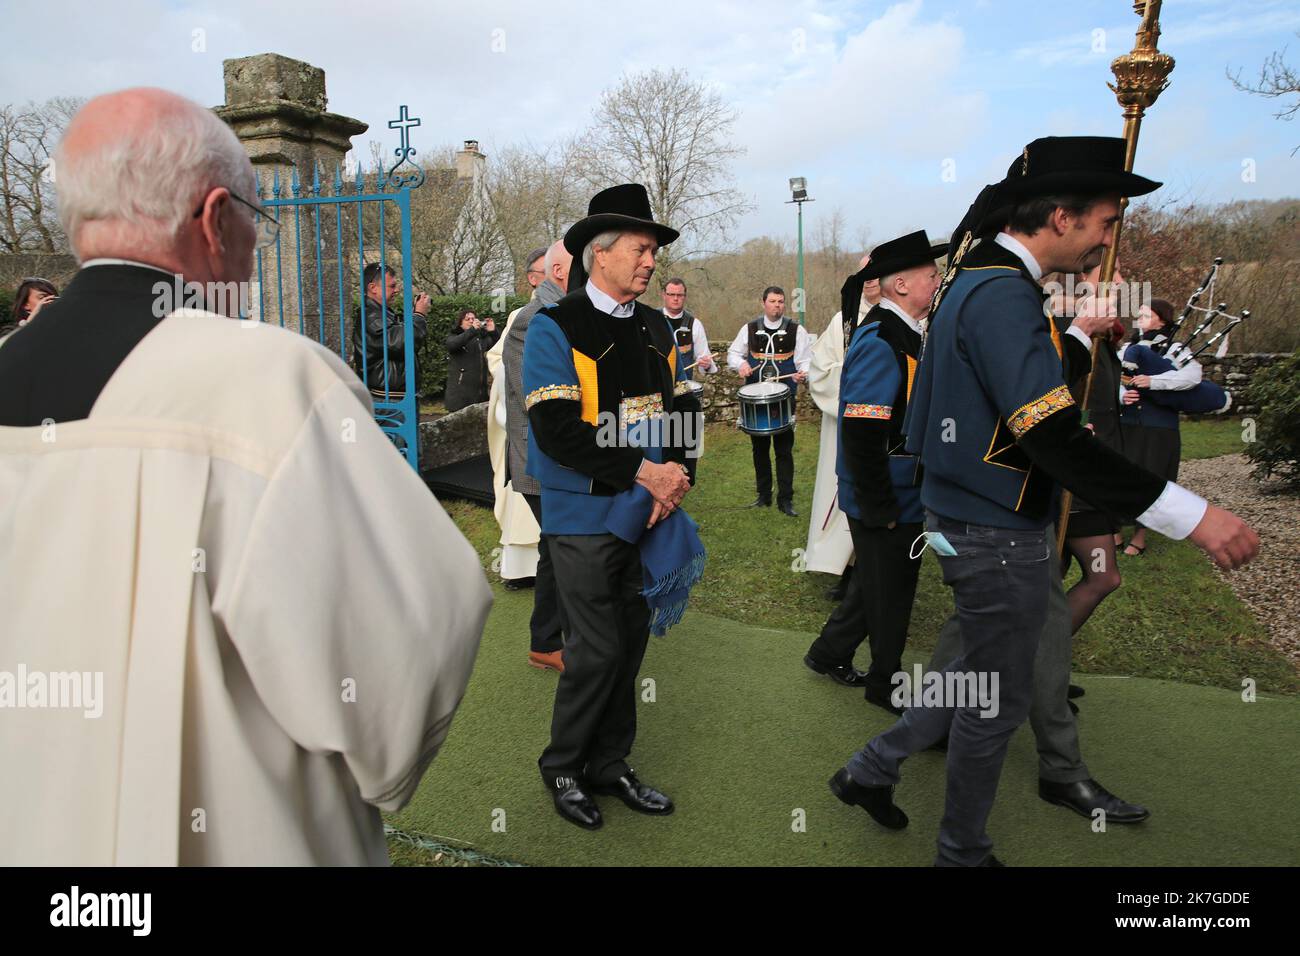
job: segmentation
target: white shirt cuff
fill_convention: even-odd
[[[1206,501],[1198,495],[1172,482],[1167,482],[1164,490],[1154,503],[1136,519],[1141,525],[1172,539],[1181,540],[1187,537],[1200,522],[1208,506]]]
[[[1066,334],[1073,336],[1091,351],[1092,341],[1078,326],[1071,325],[1067,330]]]

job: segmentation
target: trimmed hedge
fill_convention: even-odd
[[[504,311],[493,310],[494,299],[499,306],[501,300],[489,294],[458,294],[432,297],[427,321],[428,331],[424,345],[420,352],[421,377],[416,389],[423,396],[429,397],[442,394],[445,390],[448,356],[445,341],[459,312],[464,309],[472,309],[480,317],[491,317],[499,330],[503,331],[509,313],[529,302],[529,296],[513,295],[504,297]]]
[[[1254,475],[1258,478],[1277,476],[1288,482],[1300,484],[1300,349],[1291,355],[1257,372],[1250,384],[1250,398],[1258,407],[1255,441],[1246,448],[1247,457],[1255,464]]]

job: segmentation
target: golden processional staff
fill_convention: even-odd
[[[1142,17],[1132,51],[1115,59],[1110,66],[1117,82],[1108,84],[1123,110],[1124,122],[1123,138],[1126,144],[1125,171],[1132,172],[1141,124],[1146,109],[1152,105],[1168,85],[1168,77],[1175,65],[1172,57],[1158,50],[1159,17],[1162,0],[1134,0],[1134,12]],[[1128,204],[1128,197],[1122,197],[1120,203],[1120,214],[1113,228],[1112,240],[1104,258],[1099,278],[1098,302],[1107,296],[1115,270],[1123,222],[1123,213]],[[1093,336],[1091,349],[1092,365],[1086,381],[1081,408],[1083,420],[1087,422],[1087,409],[1093,385],[1100,344],[1105,336]],[[1057,527],[1057,548],[1062,557],[1073,494],[1066,489],[1062,494],[1061,509]]]

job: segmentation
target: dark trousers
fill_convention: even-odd
[[[1058,554],[1055,545],[1055,525],[1048,527],[1049,561],[1051,579],[1045,623],[1035,658],[1033,696],[1029,713],[1029,721],[1034,734],[1039,758],[1039,778],[1053,782],[1068,783],[1089,779],[1090,772],[1082,757],[1076,717],[1069,707],[1067,695],[1072,659],[1072,626],[1070,610],[1060,578]],[[929,667],[934,671],[961,652],[961,627],[959,615],[953,614],[941,629]]]
[[[539,759],[540,771],[549,788],[561,777],[579,778],[596,785],[611,783],[630,769],[624,760],[631,750],[636,732],[636,678],[648,642],[650,610],[641,594],[643,575],[639,549],[610,534],[600,535],[552,535],[550,545],[558,591],[568,624],[565,647],[565,669],[559,677],[554,704],[550,743]]]
[[[538,543],[538,560],[534,589],[534,608],[530,620],[530,650],[541,653],[549,653],[563,649],[562,632],[567,631],[562,607],[557,594],[554,570],[550,554],[549,536],[541,534]],[[542,524],[542,508],[540,495],[523,494],[540,528]]]
[[[772,498],[772,472],[769,450],[773,445],[775,449],[778,503],[790,503],[793,499],[794,462],[793,458],[794,428],[778,434],[767,436],[750,435],[758,498],[770,502]]]
[[[996,794],[1002,764],[1012,734],[1027,717],[1033,693],[1035,655],[1046,619],[1051,579],[1048,533],[962,524],[927,513],[926,529],[941,532],[957,552],[956,557],[938,557],[945,582],[952,589],[961,631],[961,653],[944,666],[943,673],[960,672],[999,676],[996,716],[982,716],[979,705],[968,700],[964,707],[946,699],[943,706],[919,706],[916,698],[893,727],[869,741],[847,764],[852,777],[862,785],[893,785],[899,781],[901,761],[948,735],[946,801],[939,834],[937,865],[978,866],[991,853],[992,843],[985,828]]]
[[[920,522],[898,524],[892,529],[865,526],[857,518],[849,517],[848,522],[857,560],[846,596],[830,616],[808,653],[817,662],[831,666],[852,664],[857,649],[864,639],[869,639],[871,662],[868,672],[868,683],[873,689],[887,693],[891,690],[891,678],[902,666],[901,655],[905,645],[921,562],[909,556],[912,544],[923,529]]]

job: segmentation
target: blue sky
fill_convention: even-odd
[[[734,238],[794,232],[786,180],[804,174],[817,201],[806,208],[808,229],[837,208],[844,214],[847,245],[878,242],[918,227],[945,235],[981,185],[999,175],[1028,139],[1047,134],[1120,134],[1122,117],[1107,83],[1111,58],[1131,48],[1138,20],[1128,0],[1086,0],[1072,4],[1005,0],[743,0],[660,0],[653,5],[505,2],[455,3],[403,0],[372,4],[326,0],[117,0],[110,4],[64,0],[0,0],[3,22],[58,41],[10,46],[0,64],[0,102],[94,94],[129,85],[165,85],[210,106],[222,102],[221,59],[274,50],[326,68],[330,109],[368,121],[371,137],[396,145],[386,123],[402,102],[423,119],[412,145],[430,147],[476,137],[487,151],[525,138],[538,145],[584,126],[600,92],[626,70],[680,65],[712,85],[740,110],[735,138],[748,152],[735,166],[739,185],[755,205]],[[1252,79],[1267,54],[1291,43],[1290,62],[1300,63],[1300,4],[1292,0],[1165,0],[1161,47],[1178,61],[1170,86],[1147,116],[1138,153],[1137,170],[1169,184],[1156,196],[1207,201],[1300,195],[1300,124],[1273,119],[1278,103],[1234,91],[1223,72],[1241,66]],[[1254,182],[1242,181],[1246,161],[1253,162]],[[203,30],[203,50],[195,50],[194,30]]]

